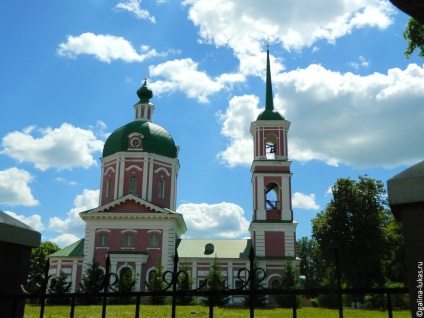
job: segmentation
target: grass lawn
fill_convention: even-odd
[[[297,318],[338,318],[338,311],[334,310],[318,308],[311,308],[310,307],[297,309]],[[160,306],[142,305],[140,309],[140,317],[145,318],[154,318],[171,317],[171,305]],[[185,318],[208,317],[210,308],[202,306],[178,306],[176,318]],[[135,314],[135,305],[111,305],[107,307],[107,317],[112,318],[133,318]],[[383,318],[388,317],[388,312],[365,310],[354,310],[346,309],[344,312],[344,318]],[[236,318],[249,317],[249,310],[242,308],[214,308],[214,317]],[[255,317],[260,318],[271,318],[292,317],[292,309],[255,309]],[[76,306],[74,317],[79,318],[97,318],[101,317],[101,306]],[[44,318],[69,318],[70,310],[69,306],[46,306],[45,311]],[[24,318],[39,318],[40,305],[26,305]],[[393,311],[393,318],[411,318],[410,311]]]

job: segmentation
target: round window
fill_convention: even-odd
[[[140,146],[140,142],[141,143],[139,138],[133,138],[131,142],[131,145],[136,148]]]

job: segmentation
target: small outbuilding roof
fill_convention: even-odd
[[[83,257],[84,255],[84,239],[82,239],[78,241],[54,253],[48,256],[51,257]]]

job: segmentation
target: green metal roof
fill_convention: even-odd
[[[136,120],[117,129],[109,136],[105,143],[103,150],[103,157],[105,157],[121,151],[127,151],[128,147],[128,136],[132,133],[139,133],[143,135],[143,149],[141,151],[160,155],[171,158],[177,158],[177,148],[171,135],[162,127],[151,122],[143,120]]]
[[[179,257],[190,258],[213,258],[216,256],[221,259],[225,258],[229,258],[248,259],[251,246],[251,239],[224,240],[226,239],[182,239],[178,247],[178,253]],[[206,250],[206,244],[213,244],[213,253]]]
[[[84,239],[82,239],[78,241],[54,253],[48,256],[51,257],[73,257],[84,256]]]

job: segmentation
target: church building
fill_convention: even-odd
[[[139,100],[134,106],[134,120],[114,131],[105,142],[101,159],[99,207],[79,213],[85,224],[85,238],[55,253],[50,256],[50,274],[54,276],[63,270],[69,277],[73,292],[77,291],[87,265],[96,262],[105,268],[106,256],[110,256],[111,272],[118,274],[124,269],[131,270],[136,281],[135,290],[146,291],[146,283],[156,270],[159,263],[166,270],[172,270],[174,254],[178,251],[180,265],[187,265],[191,270],[190,274],[193,279],[193,288],[197,288],[206,277],[215,256],[229,287],[236,288],[241,284],[236,275],[239,269],[249,267],[249,250],[253,247],[257,265],[266,271],[266,287],[271,288],[276,281],[285,262],[289,261],[296,265],[295,248],[297,223],[293,219],[291,196],[291,176],[287,137],[290,122],[274,109],[269,56],[267,52],[266,87],[265,108],[251,124],[250,131],[254,145],[252,167],[252,219],[249,229],[251,237],[247,239],[184,239],[184,234],[188,231],[182,214],[176,212],[179,164],[178,154],[180,150],[167,130],[153,122],[154,106],[151,102],[153,95],[146,81],[137,92]],[[242,300],[235,297],[232,301],[236,303]]]

